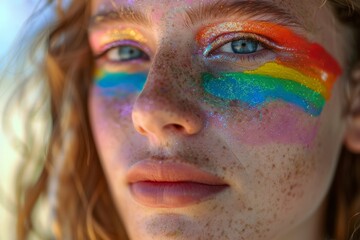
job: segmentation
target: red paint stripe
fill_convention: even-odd
[[[280,56],[277,60],[278,63],[298,70],[305,74],[320,80],[321,79],[330,91],[337,78],[342,72],[341,68],[337,62],[322,46],[317,43],[311,43],[305,38],[295,33],[290,29],[284,26],[277,25],[273,23],[258,21],[252,21],[250,22],[211,25],[201,30],[196,37],[197,42],[204,47],[206,47],[220,35],[233,32],[239,32],[257,34],[269,39],[285,50],[278,50],[280,51],[289,52],[289,55]],[[207,40],[204,36],[209,36]]]
[[[333,57],[321,46],[317,43],[312,43],[307,40],[303,37],[294,33],[294,32],[286,27],[273,24],[274,23],[262,22],[252,22],[244,24],[243,32],[250,32],[262,35],[274,40],[278,44],[292,51],[296,54],[299,54],[299,57],[303,57],[307,58],[305,62],[307,66],[311,65],[313,67],[319,68],[324,70],[328,73],[333,73],[331,74],[337,75],[341,74],[341,68]]]

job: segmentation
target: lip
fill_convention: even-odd
[[[209,199],[221,192],[229,186],[221,179],[219,177],[188,164],[163,161],[149,160],[144,160],[137,163],[130,168],[126,177],[132,195],[139,204],[149,207],[156,208],[179,208],[198,203]]]

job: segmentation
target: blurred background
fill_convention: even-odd
[[[3,119],[4,115],[4,108],[10,95],[10,91],[12,84],[17,80],[10,76],[1,77],[0,90],[0,164],[0,239],[2,240],[15,239],[14,230],[15,232],[15,196],[14,181],[15,177],[14,170],[18,164],[16,152],[12,147],[4,133]],[[38,0],[0,0],[0,31],[1,35],[0,40],[0,74],[11,70],[8,63],[9,57],[19,46],[14,41],[18,38],[20,33],[24,30],[22,27],[24,23],[34,11]],[[23,119],[16,118],[10,120],[15,127],[21,131],[21,126]],[[26,29],[26,31],[31,31],[31,27],[30,29]]]

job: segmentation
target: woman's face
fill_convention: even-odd
[[[125,0],[121,1],[97,0],[93,3],[93,16],[89,30],[90,41],[96,60],[96,69],[89,102],[93,132],[102,164],[116,205],[131,239],[296,239],[312,239],[320,236],[323,201],[332,179],[343,135],[341,70],[346,56],[346,45],[341,36],[342,32],[327,4],[320,8],[322,1],[272,0],[239,1],[191,0],[168,1],[164,0]]]

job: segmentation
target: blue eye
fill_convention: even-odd
[[[124,45],[126,46],[121,46],[115,47],[106,52],[105,56],[109,61],[114,62],[123,62],[140,59],[147,59],[147,55],[141,50],[133,46],[129,45]]]
[[[251,54],[259,51],[264,49],[264,48],[260,42],[254,39],[247,38],[243,38],[241,39],[229,42],[218,49],[222,52],[239,54],[243,54],[243,55],[247,54]]]
[[[231,47],[234,53],[245,54],[249,54],[258,51],[259,46],[259,42],[255,40],[247,39],[242,39],[235,41],[231,42]]]

